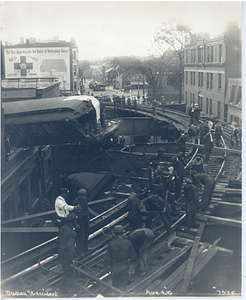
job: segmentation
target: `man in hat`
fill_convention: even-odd
[[[193,123],[194,125],[198,125],[199,123],[199,119],[201,110],[198,105],[196,102],[193,115]]]
[[[145,275],[146,275],[149,265],[148,267],[147,256],[147,252],[149,248],[152,244],[154,240],[154,234],[152,230],[148,228],[140,228],[142,229],[137,229],[130,233],[129,238],[130,242],[131,241],[135,251],[138,255],[140,260],[139,272],[141,277]]]
[[[192,171],[192,179],[194,183],[197,187],[201,187],[199,186],[204,185],[204,189],[202,195],[201,203],[200,204],[200,208],[204,211],[206,211],[207,207],[210,205],[212,197],[213,192],[216,184],[215,179],[211,176],[205,173],[197,173],[196,171]]]
[[[78,197],[73,201],[73,205],[78,207],[76,213],[78,217],[77,222],[80,228],[76,228],[77,237],[76,238],[76,248],[78,252],[82,255],[84,255],[86,251],[91,250],[88,246],[88,239],[90,230],[89,221],[89,214],[88,201],[87,203],[88,198],[87,191],[84,189],[79,189],[78,193]]]
[[[219,147],[221,146],[221,138],[223,129],[221,124],[219,121],[215,126],[215,134],[216,146]]]
[[[161,98],[161,102],[162,112],[165,112],[165,107],[166,103],[165,98],[163,95]]]
[[[78,205],[77,207],[70,205],[69,206],[66,202],[66,200],[69,194],[69,190],[66,188],[62,187],[61,189],[60,187],[60,195],[56,198],[55,203],[55,209],[57,216],[57,223],[59,228],[60,228],[66,223],[66,219],[72,211],[78,209]]]
[[[199,202],[199,195],[197,187],[195,186],[190,178],[186,178],[184,182],[184,197],[186,201],[186,215],[187,227],[190,228],[190,227],[197,228],[196,219],[196,210],[198,206]]]
[[[185,156],[186,149],[187,135],[187,134],[183,132],[178,139],[176,143],[177,143],[179,152],[183,152],[184,156]]]
[[[166,204],[163,198],[162,198],[156,194],[151,194],[144,202],[144,204],[146,208],[147,214],[146,222],[146,226],[147,228],[151,228],[152,222],[153,217],[154,219],[154,213],[159,213],[160,216],[168,233],[170,234],[173,232],[170,222],[167,217],[167,213]]]
[[[136,254],[133,247],[131,242],[123,237],[124,229],[122,225],[116,225],[112,230],[115,236],[113,240],[109,242],[106,254],[104,263],[104,267],[106,272],[111,271],[111,277],[113,286],[124,291],[127,289],[127,284],[129,277],[129,269],[130,261],[134,261],[136,258]]]
[[[142,207],[139,198],[138,198],[136,193],[131,193],[127,200],[127,209],[129,213],[128,214],[128,220],[130,227],[130,231],[132,231],[139,228],[142,228]]]
[[[157,151],[157,153],[156,153],[150,158],[150,162],[153,162],[155,160],[159,162],[165,160],[165,155],[164,157],[165,151],[165,149],[161,147],[159,147]]]
[[[190,170],[194,170],[199,173],[207,173],[204,166],[202,155],[198,153],[195,158],[191,163],[190,166]]]
[[[70,296],[74,295],[75,291],[75,286],[73,276],[73,269],[71,266],[76,255],[75,247],[75,243],[76,233],[73,226],[73,223],[76,219],[76,215],[73,211],[66,219],[66,224],[62,226],[60,230],[58,239],[59,245],[58,255],[62,265],[63,273],[60,291],[62,295],[66,296]]]

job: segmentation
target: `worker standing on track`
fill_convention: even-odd
[[[190,170],[194,170],[199,173],[207,173],[205,169],[205,167],[203,161],[202,156],[201,154],[197,154],[195,159],[191,162],[190,166]]]
[[[66,219],[73,210],[74,212],[77,208],[78,210],[78,206],[67,205],[66,200],[69,194],[69,190],[66,188],[62,187],[61,189],[60,187],[60,195],[56,198],[55,203],[55,209],[57,216],[57,224],[58,228],[60,228],[64,225],[66,224]]]
[[[192,174],[192,179],[194,183],[197,187],[201,187],[199,186],[204,185],[204,189],[202,195],[201,204],[200,202],[200,207],[202,211],[206,211],[207,207],[210,205],[212,197],[213,192],[216,184],[215,179],[211,176],[207,174],[203,173],[198,173],[195,171],[193,171]]]
[[[176,143],[177,143],[178,147],[178,149],[181,153],[182,151],[185,157],[186,148],[187,136],[187,134],[183,132],[182,134],[181,132],[181,134]]]
[[[221,138],[223,129],[221,123],[218,122],[215,126],[215,137],[216,147],[220,147],[221,145]]]
[[[130,261],[134,261],[136,258],[136,254],[133,247],[131,242],[123,237],[124,229],[122,225],[116,225],[112,230],[115,236],[113,240],[109,242],[105,258],[104,264],[104,268],[106,272],[111,271],[111,277],[113,286],[124,291],[127,289],[127,284],[129,277],[129,267]]]
[[[130,231],[132,231],[139,228],[142,228],[142,212],[141,214],[142,208],[139,198],[138,198],[136,193],[131,193],[127,200],[127,209],[129,213],[128,214],[128,220],[130,227]]]
[[[80,255],[84,255],[86,251],[90,251],[91,250],[88,246],[88,239],[90,230],[89,221],[89,210],[87,200],[87,191],[84,189],[80,189],[78,192],[78,197],[73,201],[73,205],[78,205],[78,209],[76,213],[78,217],[77,222],[80,228],[76,228],[77,237],[76,238],[76,248],[78,252]]]
[[[201,110],[198,105],[196,102],[193,114],[193,123],[194,125],[198,125],[199,123],[199,119]]]
[[[199,204],[199,195],[198,190],[196,186],[191,183],[193,183],[191,179],[187,178],[184,182],[184,195],[186,202],[186,218],[187,226],[188,228],[192,227],[193,228],[197,228],[198,226],[196,222],[196,211]]]
[[[165,201],[161,197],[156,194],[151,194],[144,202],[144,204],[146,208],[147,214],[146,222],[146,226],[147,228],[151,228],[152,222],[153,217],[154,219],[154,213],[159,213],[160,216],[169,235],[170,234],[173,232],[171,225],[167,218],[166,213],[167,212],[166,207]]]
[[[148,265],[147,258],[147,252],[154,240],[154,233],[151,229],[147,228],[140,228],[142,229],[137,229],[130,233],[129,238],[130,242],[131,241],[135,251],[138,255],[140,260],[139,272],[141,277],[146,275],[147,272],[149,267]]]
[[[75,246],[75,242],[76,234],[74,226],[73,228],[73,223],[76,218],[76,213],[71,213],[66,220],[67,223],[61,227],[58,238],[59,246],[58,255],[62,265],[63,273],[60,290],[61,294],[65,297],[73,296],[75,294],[76,290],[73,277],[73,269],[71,266],[76,255]]]

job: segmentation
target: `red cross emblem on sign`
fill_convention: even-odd
[[[14,69],[20,69],[21,73],[21,76],[27,76],[27,70],[29,69],[33,69],[33,63],[26,62],[26,56],[20,56],[20,63],[14,63]]]

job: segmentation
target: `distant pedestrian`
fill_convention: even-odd
[[[154,117],[156,114],[157,101],[154,99],[152,103],[152,111]]]
[[[134,104],[134,108],[136,112],[137,109],[137,98],[135,96],[133,102]]]
[[[112,285],[117,288],[121,290],[126,291],[127,287],[127,283],[129,278],[129,267],[130,263],[136,259],[136,254],[133,247],[132,243],[128,240],[123,237],[124,229],[122,225],[117,225],[113,228],[113,232],[115,236],[113,240],[109,242],[104,262],[104,268],[106,272],[111,271]]]
[[[146,275],[147,272],[149,267],[148,265],[147,256],[147,252],[152,244],[154,240],[154,234],[152,230],[148,228],[140,228],[142,229],[137,229],[130,233],[129,238],[130,242],[131,241],[135,251],[138,255],[140,260],[139,272],[141,277],[145,275]]]
[[[221,138],[223,129],[221,123],[217,123],[215,126],[215,138],[216,146],[219,147],[221,146]]]
[[[165,107],[166,103],[165,98],[166,97],[162,96],[161,101],[162,112],[165,112]]]
[[[194,125],[198,125],[199,123],[199,119],[201,110],[198,105],[196,102],[193,114],[193,123]]]
[[[128,106],[131,111],[131,100],[129,96],[128,95],[127,102]]]

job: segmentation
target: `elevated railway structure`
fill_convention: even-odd
[[[241,229],[241,189],[236,186],[237,171],[232,168],[237,164],[241,165],[238,152],[228,156],[225,147],[213,148],[210,161],[206,166],[207,172],[216,179],[216,187],[214,191],[211,204],[206,212],[198,215],[199,223],[199,228],[187,230],[183,225],[186,213],[181,208],[178,214],[172,217],[172,226],[176,232],[169,236],[157,215],[154,220],[154,226],[155,240],[148,253],[150,269],[146,277],[140,277],[138,273],[138,260],[130,265],[130,279],[125,293],[111,286],[110,273],[104,273],[103,262],[108,242],[112,237],[111,228],[117,224],[122,224],[128,233],[126,202],[131,190],[132,181],[142,188],[141,201],[148,195],[147,182],[147,172],[148,160],[156,151],[159,146],[165,147],[167,160],[178,152],[175,143],[147,143],[116,149],[100,150],[99,155],[88,160],[85,168],[79,171],[86,171],[91,168],[96,173],[104,172],[113,179],[113,187],[101,186],[101,199],[96,200],[92,197],[89,201],[91,210],[89,246],[93,249],[83,257],[77,256],[74,268],[76,275],[77,295],[81,297],[88,297],[100,295],[105,296],[154,296],[189,295],[190,283],[211,260],[219,252],[229,256],[233,256],[233,250],[220,246],[220,237],[210,242],[202,242],[201,238],[205,227],[214,224],[218,224]],[[54,237],[28,250],[2,262],[2,296],[8,296],[9,291],[17,290],[21,293],[35,293],[39,296],[46,292],[59,297],[59,285],[61,281],[62,269],[57,254],[57,227],[21,227],[22,232],[54,232]],[[188,117],[181,113],[167,110],[163,113],[157,109],[156,119],[168,121],[178,129],[186,129],[189,123]],[[15,225],[28,219],[55,215],[53,210],[40,214],[2,222],[2,230],[6,232],[13,230]],[[152,109],[148,107],[140,107],[136,113],[140,113],[152,118]],[[188,146],[197,148],[190,160],[196,156],[199,146],[192,144]],[[239,295],[241,290],[237,290],[234,294]],[[125,182],[124,187],[121,180]]]

